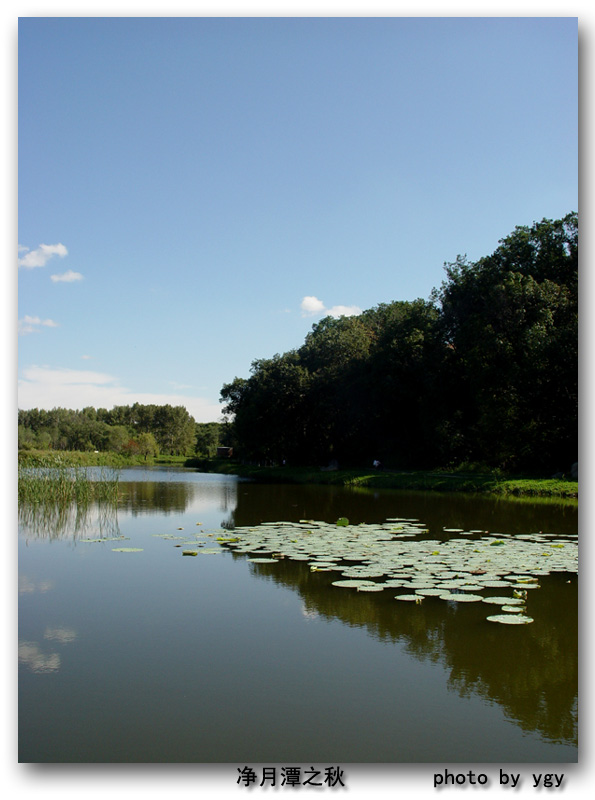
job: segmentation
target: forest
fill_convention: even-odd
[[[236,455],[251,463],[370,465],[375,460],[392,469],[429,469],[464,465],[535,472],[568,471],[578,455],[578,216],[574,211],[560,220],[546,220],[517,228],[491,254],[472,263],[462,256],[445,265],[446,278],[427,300],[384,302],[356,316],[323,319],[315,324],[300,348],[253,361],[249,378],[237,378],[222,387],[221,397]]]
[[[300,348],[253,361],[249,378],[236,378],[222,387],[223,423],[197,423],[183,406],[136,404],[106,408],[19,410],[18,449],[106,451],[149,458],[160,454],[214,458],[218,445],[233,446],[235,458],[254,464],[369,466],[376,460],[389,469],[484,468],[540,473],[567,472],[578,459],[578,214],[574,212],[559,220],[543,220],[528,227],[517,227],[492,254],[472,263],[462,256],[444,266],[446,278],[427,300],[385,302],[356,316],[326,317],[313,326]]]
[[[127,456],[142,456],[146,459],[162,454],[181,456],[196,455],[207,459],[215,456],[222,429],[226,427],[218,423],[197,423],[184,406],[158,405],[144,405],[137,403],[127,406],[114,406],[111,410],[89,407],[77,411],[66,408],[18,410],[18,446],[20,451],[35,450],[115,452]]]

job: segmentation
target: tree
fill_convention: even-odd
[[[152,457],[159,455],[159,449],[157,443],[153,434],[149,432],[139,433],[136,439],[139,453],[143,455],[146,462],[148,456]]]
[[[520,227],[502,241],[495,253],[472,264],[462,257],[446,266],[447,278],[438,296],[441,303],[444,336],[452,351],[449,390],[461,393],[461,434],[465,441],[466,457],[509,468],[540,465],[544,469],[567,468],[577,458],[578,220],[574,213],[558,221],[543,220],[530,228]]]
[[[220,423],[213,422],[209,423],[195,423],[195,453],[199,456],[207,458],[214,458],[221,439],[221,430],[222,426]]]
[[[127,428],[122,425],[114,425],[110,427],[108,442],[108,449],[115,452],[122,452],[127,445],[131,437]]]

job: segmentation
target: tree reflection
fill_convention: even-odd
[[[378,639],[399,643],[415,658],[441,664],[449,671],[448,686],[462,697],[481,696],[491,703],[497,702],[509,717],[527,731],[536,731],[552,742],[577,745],[577,575],[554,575],[541,578],[542,588],[532,592],[528,601],[528,613],[536,620],[529,626],[506,626],[487,622],[486,617],[491,613],[484,603],[459,605],[434,598],[425,598],[421,605],[399,603],[393,599],[398,590],[369,594],[330,586],[337,573],[312,572],[306,564],[283,560],[273,565],[250,564],[259,577],[298,590],[307,616],[338,620],[350,626],[362,627]]]

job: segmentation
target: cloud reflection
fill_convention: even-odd
[[[38,674],[55,672],[61,667],[61,661],[59,653],[44,653],[36,642],[19,642],[18,653],[19,663],[25,665],[33,672]]]
[[[57,627],[53,628],[47,627],[44,633],[44,639],[54,640],[63,644],[71,642],[77,638],[77,633],[73,630],[62,627]]]
[[[42,593],[46,593],[54,588],[54,582],[50,580],[44,580],[36,582],[26,575],[21,574],[18,578],[18,590],[19,594],[32,593],[38,592]]]

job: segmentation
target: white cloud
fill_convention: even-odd
[[[302,312],[302,316],[311,316],[321,314],[326,310],[323,302],[314,296],[305,296],[302,300],[300,305]]]
[[[350,306],[336,305],[330,308],[326,308],[323,302],[314,296],[305,296],[302,300],[300,306],[302,313],[302,317],[315,316],[331,316],[336,318],[342,316],[356,316],[362,313],[362,309],[354,305]]]
[[[31,366],[23,370],[23,376],[18,383],[18,407],[22,409],[39,408],[50,409],[57,407],[80,409],[89,406],[97,408],[111,408],[115,405],[147,404],[184,406],[197,422],[218,421],[222,415],[221,406],[204,398],[177,394],[167,394],[135,392],[128,388],[119,385],[116,378],[108,374],[88,370],[58,369],[47,366]]]
[[[63,244],[59,243],[54,245],[40,244],[36,250],[29,251],[27,247],[19,245],[19,252],[27,251],[25,256],[18,259],[18,267],[30,268],[43,267],[52,256],[57,255],[62,258],[68,254],[67,248]]]
[[[40,326],[49,327],[59,327],[58,323],[50,319],[41,320],[42,318],[25,315],[22,319],[18,320],[18,335],[25,335],[31,333],[38,332],[40,327]]]
[[[336,318],[342,316],[356,316],[362,314],[362,309],[357,306],[353,305],[352,306],[336,305],[326,311],[328,315]]]
[[[50,276],[53,282],[71,282],[78,281],[83,279],[83,274],[70,270],[69,270],[64,273],[60,274],[54,274]]]

